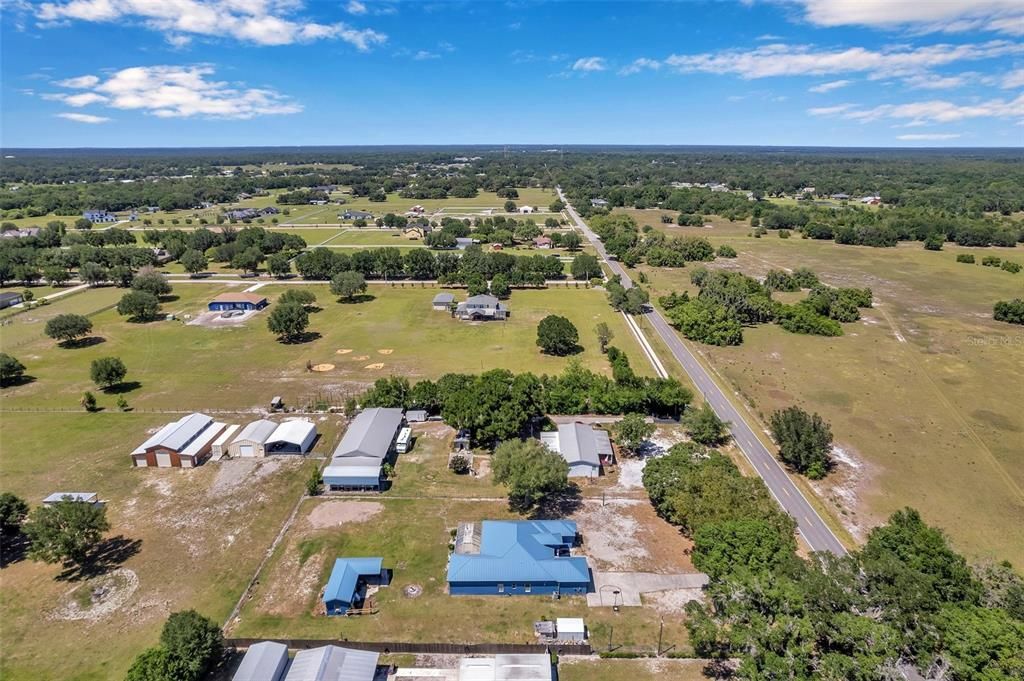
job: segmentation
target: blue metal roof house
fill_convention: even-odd
[[[367,585],[386,585],[388,581],[388,573],[383,567],[383,559],[379,557],[368,557],[366,558],[341,558],[337,559],[324,591],[323,600],[327,616],[346,614],[353,604],[362,601],[362,590]]]
[[[584,594],[591,590],[591,574],[585,557],[571,556],[571,549],[579,543],[576,522],[560,520],[540,521],[488,521],[459,524],[454,551],[449,560],[447,578],[450,595],[477,595]]]

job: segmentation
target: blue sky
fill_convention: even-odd
[[[647,2],[390,2],[366,0],[14,0],[6,2],[0,32],[2,90],[0,144],[6,147],[73,147],[504,143],[517,144],[737,144],[868,146],[1024,146],[1024,0],[778,0]]]

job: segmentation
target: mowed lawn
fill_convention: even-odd
[[[556,601],[546,596],[526,597],[449,596],[446,592],[446,569],[452,530],[461,522],[488,519],[515,519],[504,501],[465,501],[450,499],[399,500],[385,495],[364,500],[321,498],[304,501],[298,519],[276,551],[230,633],[242,637],[346,638],[352,640],[393,640],[423,642],[479,642],[534,643],[533,622],[542,618],[584,616],[594,642],[608,642],[634,649],[653,651],[658,644],[659,614],[654,608],[624,608],[617,614],[610,608],[588,608],[583,596],[564,597]],[[391,585],[376,592],[377,614],[349,617],[328,617],[313,613],[337,556],[381,556],[394,574]],[[680,617],[665,618],[664,645],[687,651],[687,635]],[[420,594],[412,597],[406,587],[418,587]]]
[[[603,293],[589,289],[557,288],[513,292],[508,302],[513,314],[507,322],[462,322],[431,308],[431,300],[441,289],[430,287],[371,285],[368,302],[338,303],[326,285],[309,285],[322,309],[311,314],[310,330],[319,336],[307,343],[283,344],[265,327],[270,308],[287,285],[269,284],[259,290],[271,299],[271,306],[235,328],[211,328],[186,324],[182,319],[205,311],[207,301],[222,291],[242,290],[247,284],[178,282],[174,286],[174,300],[163,305],[164,312],[174,313],[179,319],[141,324],[127,322],[112,308],[124,291],[106,287],[77,294],[40,309],[38,317],[15,316],[15,323],[0,330],[0,349],[19,358],[35,381],[4,389],[4,404],[11,408],[75,408],[84,390],[96,390],[89,377],[89,364],[98,357],[119,356],[128,367],[127,381],[137,385],[124,394],[131,406],[143,409],[246,409],[264,406],[273,395],[282,395],[287,403],[302,406],[315,397],[336,402],[382,376],[399,375],[412,379],[437,377],[450,372],[476,373],[494,368],[541,373],[560,373],[571,359],[544,355],[536,345],[536,324],[547,314],[563,314],[578,327],[583,350],[574,357],[593,370],[611,374],[606,358],[601,354],[592,328],[603,320],[615,331],[614,343],[629,354],[636,372],[649,376],[651,371],[637,343],[620,317],[609,308]],[[98,344],[66,349],[43,335],[44,315],[51,316],[63,312],[93,313],[91,317]],[[100,405],[113,408],[117,396],[97,392]],[[335,365],[324,372],[307,372],[307,363]],[[466,291],[454,292],[463,299]]]
[[[774,410],[795,404],[820,413],[831,423],[840,455],[852,459],[818,488],[857,537],[898,508],[911,504],[950,535],[956,547],[972,556],[1024,561],[1024,459],[1020,455],[1024,441],[1024,392],[1020,373],[1024,362],[1024,335],[1019,327],[992,321],[992,303],[1024,294],[1024,277],[993,268],[955,263],[956,254],[994,255],[1024,262],[1024,249],[964,249],[948,245],[940,252],[924,251],[920,244],[902,244],[896,248],[875,249],[793,238],[780,240],[774,231],[757,240],[738,233],[743,228],[698,230],[715,244],[730,243],[740,252],[736,260],[720,259],[710,266],[732,268],[757,277],[771,268],[809,266],[829,285],[871,287],[877,304],[859,322],[844,325],[844,337],[827,338],[790,334],[773,324],[745,330],[743,346],[720,348],[693,344],[764,418]],[[642,267],[652,281],[652,298],[674,290],[696,290],[688,283],[693,267],[675,270]],[[670,233],[694,233],[693,228],[677,228]]]
[[[110,566],[123,581],[106,602],[86,611],[90,617],[75,620],[68,611],[75,603],[88,605],[95,581],[60,581],[60,567],[20,559],[0,571],[0,617],[5,645],[0,646],[0,678],[11,681],[54,679],[97,681],[122,678],[135,655],[157,642],[162,625],[169,613],[193,607],[218,622],[225,620],[251,578],[269,545],[293,507],[315,463],[297,456],[209,463],[197,469],[135,469],[130,466],[129,452],[153,430],[176,415],[119,413],[17,414],[6,412],[0,421],[0,475],[4,489],[27,499],[33,507],[53,491],[96,491],[106,503],[111,529],[107,536],[120,539],[124,557]],[[326,417],[317,425],[325,435],[317,449],[323,453],[338,439],[338,419]],[[254,418],[250,413],[218,416],[228,422],[243,424]]]

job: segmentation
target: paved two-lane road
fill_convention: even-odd
[[[796,521],[800,534],[813,551],[828,551],[838,555],[845,555],[847,551],[789,477],[781,465],[759,439],[743,417],[658,311],[653,308],[646,316],[673,356],[720,418],[729,422],[731,435],[755,470],[762,478],[778,502]],[[632,281],[621,264],[610,258],[599,238],[580,217],[559,188],[559,195],[572,219],[614,273],[618,274],[627,288],[632,286]]]

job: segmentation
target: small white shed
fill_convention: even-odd
[[[585,642],[586,638],[586,628],[583,618],[556,618],[556,627],[557,637],[559,641]]]
[[[215,461],[219,460],[227,454],[227,449],[233,437],[240,427],[238,424],[231,424],[218,436],[211,446],[211,459]]]
[[[264,445],[268,439],[278,427],[276,423],[265,419],[261,419],[248,424],[228,446],[227,453],[234,458],[243,458],[262,457],[266,454]]]

